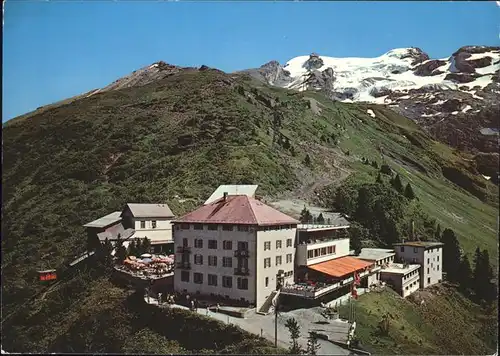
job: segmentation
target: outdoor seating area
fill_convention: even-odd
[[[174,261],[175,256],[173,255],[168,256],[162,255],[143,254],[139,258],[135,256],[128,256],[123,262],[123,264],[116,266],[118,270],[132,274],[136,277],[159,278],[174,272]]]

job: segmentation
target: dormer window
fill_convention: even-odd
[[[140,221],[140,227],[141,229],[145,229],[145,226],[146,222],[144,221]]]

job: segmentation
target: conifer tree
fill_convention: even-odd
[[[460,262],[460,264],[458,272],[458,277],[459,287],[461,291],[467,293],[472,287],[472,271],[470,263],[467,255],[464,254]]]
[[[447,274],[447,279],[453,282],[457,282],[459,278],[458,274],[461,258],[460,246],[456,236],[453,230],[448,228],[443,231],[442,237],[443,247],[443,269]]]
[[[325,220],[322,214],[323,213],[320,213],[317,218],[316,220],[318,224],[324,224]]]
[[[291,342],[290,353],[296,355],[300,354],[302,353],[302,349],[299,344],[298,340],[300,337],[300,326],[295,318],[290,318],[286,320],[285,326],[288,330],[290,334]]]
[[[415,197],[415,195],[411,186],[410,183],[407,183],[404,193],[405,197],[411,200],[413,200]]]
[[[391,181],[392,186],[396,189],[395,190],[402,194],[403,194],[403,183],[402,185],[401,179],[399,174],[397,174],[395,178]]]

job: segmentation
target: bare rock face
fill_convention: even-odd
[[[319,89],[328,89],[332,88],[333,83],[335,79],[334,73],[332,68],[328,68],[321,72],[317,70],[312,71],[306,81],[307,86],[310,88]]]
[[[471,55],[470,53],[462,52],[461,52],[454,56],[454,63],[456,68],[459,72],[466,73],[474,73],[475,69],[473,65],[467,60]]]
[[[413,62],[410,64],[413,66],[423,62],[429,60],[430,58],[427,53],[423,52],[420,48],[416,48],[416,47],[410,49],[409,57],[413,58]]]
[[[376,98],[386,96],[391,94],[391,90],[386,87],[375,87],[370,90],[370,94],[374,97]]]
[[[442,60],[431,60],[419,65],[414,71],[415,75],[422,76],[431,76],[440,74],[444,73],[441,71],[436,71],[437,68],[442,66],[446,64],[446,62]]]
[[[445,76],[445,80],[449,80],[454,82],[457,83],[468,83],[473,81],[479,76],[469,73],[450,73]]]
[[[315,70],[321,68],[324,64],[323,60],[320,58],[318,54],[314,53],[312,53],[309,58],[304,64],[304,68],[308,69],[309,70]]]

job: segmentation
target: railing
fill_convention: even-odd
[[[234,256],[237,257],[249,257],[249,251],[247,250],[239,249],[234,251]]]
[[[178,246],[176,250],[178,254],[179,253],[191,253],[191,247],[179,246]]]
[[[187,262],[178,262],[176,266],[177,266],[178,269],[191,269],[191,263]]]
[[[236,275],[240,275],[245,276],[250,274],[250,272],[248,268],[239,267],[234,269],[234,274]]]

